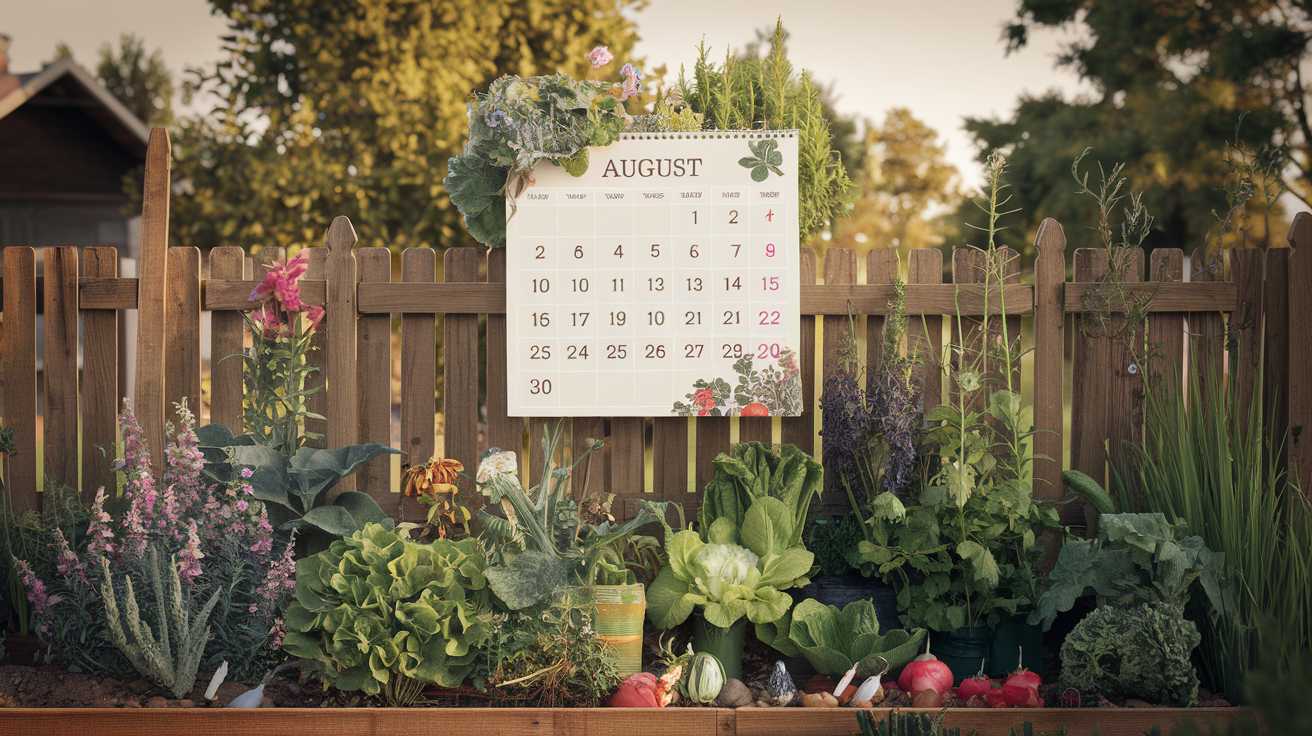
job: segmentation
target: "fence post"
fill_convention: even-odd
[[[340,447],[355,444],[359,435],[359,407],[357,389],[356,345],[357,341],[357,265],[353,250],[358,239],[349,219],[343,215],[334,218],[325,237],[325,245],[328,249],[326,295],[326,316],[328,355],[325,363],[327,370],[327,387],[332,393],[327,408],[327,447]],[[356,487],[354,476],[343,479],[338,491],[352,490]]]
[[[165,405],[164,387],[166,345],[165,338],[167,311],[166,306],[171,153],[169,136],[164,128],[152,128],[149,138],[144,177],[140,251],[138,261],[138,309],[134,409],[150,451],[153,465],[157,471],[162,469]]]
[[[1065,322],[1064,304],[1065,260],[1066,241],[1063,228],[1056,219],[1046,218],[1039,227],[1036,239],[1034,326],[1034,431],[1033,493],[1037,498],[1056,499],[1063,495],[1061,476],[1063,460],[1063,409]]]
[[[1295,216],[1289,235],[1290,246],[1294,249],[1290,259],[1287,284],[1288,302],[1288,378],[1289,382],[1288,419],[1292,441],[1289,455],[1291,475],[1299,481],[1305,494],[1312,494],[1312,372],[1307,367],[1312,364],[1312,340],[1307,339],[1312,333],[1312,214],[1302,212]]]
[[[16,512],[37,509],[36,418],[37,387],[36,376],[36,279],[35,250],[29,247],[10,246],[3,249],[3,331],[0,335],[0,369],[3,373],[4,409],[4,425],[14,432],[14,451],[5,458],[6,485]]]

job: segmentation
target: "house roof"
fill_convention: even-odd
[[[71,58],[66,57],[47,66],[39,72],[14,74],[20,84],[0,98],[0,119],[4,118],[38,95],[60,82],[71,81],[93,104],[87,106],[86,111],[93,119],[97,120],[118,143],[144,157],[149,135],[146,125],[141,121],[107,90],[84,68],[79,65]]]

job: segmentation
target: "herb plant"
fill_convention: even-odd
[[[488,646],[489,672],[485,679],[490,688],[541,707],[597,707],[612,693],[621,681],[613,658],[593,628],[593,607],[587,596],[565,595],[538,610],[519,611],[499,615],[496,633]]]

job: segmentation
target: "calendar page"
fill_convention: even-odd
[[[800,302],[796,131],[724,131],[696,133],[632,133],[608,147],[590,149],[587,171],[578,178],[547,162],[536,167],[531,182],[507,208],[507,297],[508,413],[513,416],[797,416],[803,408],[798,359],[800,344]]]

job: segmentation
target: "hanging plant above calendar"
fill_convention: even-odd
[[[797,135],[795,131],[741,131],[735,132],[625,134],[613,145],[591,149],[588,166],[577,174],[541,163],[515,201],[507,223],[507,307],[509,411],[512,416],[798,415],[801,411],[799,250],[797,218]]]

